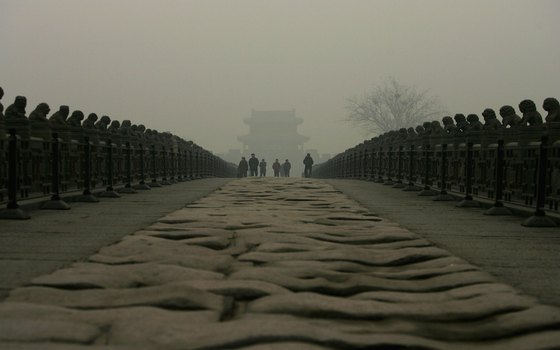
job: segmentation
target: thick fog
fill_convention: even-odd
[[[304,147],[334,154],[362,141],[367,136],[345,121],[347,98],[362,94],[388,77],[393,77],[403,84],[414,85],[438,97],[449,113],[480,113],[486,107],[498,108],[504,104],[517,105],[522,99],[531,98],[540,106],[545,97],[560,97],[560,20],[560,1],[550,0],[437,0],[408,1],[324,0],[152,0],[0,0],[0,85],[6,90],[2,105],[9,106],[16,95],[28,96],[28,114],[41,102],[48,102],[54,112],[62,103],[89,113],[105,114],[116,120],[129,119],[160,131],[169,131],[217,153],[242,146],[236,138],[249,132],[242,120],[251,116],[251,110],[296,110],[296,115],[304,121],[297,130],[310,138]]]

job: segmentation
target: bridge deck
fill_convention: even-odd
[[[30,285],[14,289],[0,305],[0,343],[1,348],[78,349],[109,345],[111,349],[141,348],[174,349],[361,349],[365,348],[458,349],[551,349],[560,345],[560,310],[521,293],[464,260],[435,245],[421,236],[391,221],[379,217],[328,184],[315,179],[251,178],[231,181],[213,193],[163,217],[156,222],[91,255],[87,260],[33,279]]]
[[[329,183],[380,216],[397,222],[402,226],[426,238],[455,255],[463,258],[506,283],[514,286],[524,292],[536,297],[543,303],[560,306],[560,228],[529,228],[519,224],[526,218],[519,216],[493,216],[483,215],[487,208],[456,208],[457,201],[443,202],[434,202],[431,197],[417,196],[417,192],[406,192],[376,183],[351,180],[325,180]],[[535,211],[524,208],[525,214],[531,215]],[[518,211],[522,214],[520,207]]]

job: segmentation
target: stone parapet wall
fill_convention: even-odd
[[[57,144],[59,173],[58,186],[61,193],[84,189],[89,185],[92,190],[105,188],[109,185],[122,186],[132,183],[178,181],[214,176],[221,177],[235,177],[236,167],[216,156],[202,147],[169,132],[159,132],[141,125],[134,125],[128,119],[120,122],[105,116],[99,118],[93,112],[86,119],[81,111],[74,111],[71,116],[66,106],[47,118],[50,109],[46,103],[41,104],[27,116],[25,97],[18,96],[15,103],[7,108],[4,114],[0,114],[0,203],[8,201],[9,176],[10,172],[9,149],[11,140],[16,149],[16,191],[18,199],[32,198],[50,194],[53,190],[53,144]]]
[[[451,191],[530,206],[537,202],[539,178],[538,165],[544,154],[544,176],[542,184],[547,209],[557,211],[560,198],[560,123],[558,101],[550,97],[542,104],[548,115],[543,119],[532,101],[526,100],[519,104],[523,117],[517,116],[511,106],[501,107],[502,122],[498,120],[493,110],[487,109],[483,112],[485,123],[479,121],[478,116],[457,114],[454,119],[448,116],[443,118],[443,127],[438,121],[428,122],[413,128],[392,131],[365,141],[335,156],[327,162],[317,165],[314,169],[314,176],[326,178],[340,178],[367,179],[401,187],[434,188],[440,192]],[[504,198],[495,198],[499,190]],[[503,155],[499,164],[498,157]]]

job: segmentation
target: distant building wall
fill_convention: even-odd
[[[238,140],[243,143],[242,156],[249,157],[253,152],[260,160],[264,158],[267,163],[267,170],[268,174],[272,173],[271,166],[275,159],[279,159],[282,164],[287,158],[292,165],[291,176],[301,176],[303,170],[304,144],[309,138],[298,133],[297,126],[303,122],[303,119],[296,117],[295,110],[281,111],[260,111],[252,110],[251,117],[244,120],[245,123],[249,125],[249,134],[238,137]]]

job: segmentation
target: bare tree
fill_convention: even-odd
[[[359,98],[349,98],[347,109],[349,113],[347,120],[359,127],[372,134],[377,134],[418,125],[425,121],[436,119],[441,119],[441,116],[445,113],[437,97],[429,96],[427,90],[419,91],[413,86],[406,86],[401,84],[394,78],[388,78],[383,85],[368,93]]]

